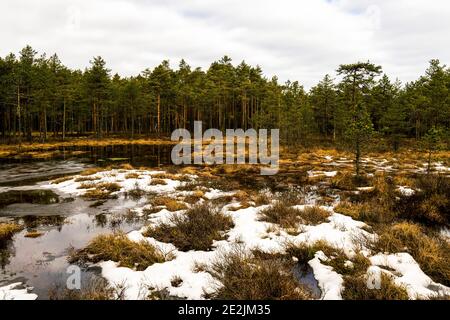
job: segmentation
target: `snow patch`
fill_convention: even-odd
[[[17,282],[6,286],[0,287],[0,300],[36,300],[38,296],[36,296],[38,295],[33,293],[29,293],[30,288],[19,288],[24,286],[21,282]]]

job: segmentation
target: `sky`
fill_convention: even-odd
[[[403,82],[415,80],[424,73],[430,59],[437,58],[450,65],[450,1],[444,0],[194,0],[0,0],[0,56],[4,56],[11,52],[18,53],[27,43],[40,53],[57,54],[64,64],[72,68],[85,69],[92,57],[100,55],[107,61],[107,67],[123,76],[137,75],[146,68],[153,68],[166,58],[175,69],[182,57],[192,66],[207,69],[210,64],[225,55],[231,56],[235,65],[243,60],[252,65],[260,65],[267,77],[278,76],[280,81],[297,80],[307,89],[316,84],[327,73],[335,77],[335,71],[340,64],[369,60],[383,66],[383,70],[393,79],[397,78]]]

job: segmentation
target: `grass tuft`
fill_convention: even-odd
[[[263,257],[245,253],[241,250],[236,250],[225,255],[214,262],[208,271],[223,285],[209,296],[214,299],[229,300],[304,300],[312,298],[309,290],[298,282],[284,260],[267,256]]]
[[[366,276],[360,276],[356,277],[350,276],[344,276],[344,288],[342,292],[342,297],[346,300],[408,300],[409,298],[406,289],[402,286],[396,285],[388,275],[384,273],[381,273],[381,288],[377,289],[369,289],[367,284],[367,280]]]
[[[135,242],[131,240],[123,233],[114,233],[116,234],[100,235],[91,240],[85,248],[78,250],[71,250],[69,257],[69,263],[85,263],[90,262],[94,263],[111,260],[119,263],[120,266],[135,269],[139,271],[145,270],[149,266],[155,263],[161,263],[166,261],[166,257],[156,248],[150,244],[144,241],[140,242]]]
[[[147,237],[152,237],[160,241],[168,243],[173,243],[180,251],[199,250],[210,250],[214,240],[221,240],[225,238],[224,232],[233,227],[232,219],[211,206],[206,204],[201,204],[190,209],[184,214],[177,214],[172,216],[169,222],[160,224],[156,226],[151,226],[143,235]]]
[[[444,240],[436,236],[426,234],[424,228],[417,224],[402,222],[391,226],[382,228],[379,232],[378,240],[372,242],[371,249],[376,252],[388,252],[392,253],[403,252],[407,252],[411,254],[414,259],[418,262],[422,270],[435,281],[450,286],[450,244]]]
[[[5,241],[11,239],[15,233],[20,232],[23,228],[24,227],[20,225],[15,223],[0,223],[0,241]]]

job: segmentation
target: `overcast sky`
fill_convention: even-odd
[[[450,63],[450,0],[271,0],[126,0],[0,0],[0,55],[18,51],[28,43],[41,53],[58,54],[63,63],[73,68],[85,68],[93,56],[102,55],[111,70],[125,76],[135,75],[148,67],[152,68],[164,59],[169,59],[174,68],[182,57],[192,66],[207,68],[212,61],[220,59],[224,55],[229,55],[235,64],[243,60],[253,65],[260,64],[266,76],[276,75],[283,81],[288,79],[297,80],[307,88],[319,81],[326,73],[334,74],[338,65],[368,59],[383,66],[385,72],[392,78],[398,78],[404,82],[415,79],[424,72],[430,59],[438,58],[444,63]]]

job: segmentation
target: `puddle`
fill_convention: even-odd
[[[172,147],[171,145],[114,145],[112,146],[99,146],[95,147],[89,146],[82,147],[82,146],[58,148],[50,150],[34,150],[34,155],[23,154],[4,158],[0,158],[0,186],[15,186],[35,184],[36,182],[53,179],[65,175],[78,173],[91,166],[107,166],[113,164],[128,163],[137,167],[142,166],[155,167],[172,164],[170,156]],[[45,161],[39,157],[39,151],[46,155]]]
[[[0,263],[1,267],[0,278],[0,286],[20,281],[34,288],[32,292],[38,294],[39,300],[48,298],[49,290],[57,286],[64,287],[68,276],[66,272],[68,266],[67,259],[67,249],[71,247],[78,248],[84,247],[91,239],[97,235],[119,230],[127,232],[140,228],[142,222],[125,219],[117,219],[117,215],[101,213],[82,213],[69,216],[26,216],[15,218],[16,221],[25,224],[25,229],[17,234],[0,249]],[[37,238],[28,238],[24,235],[31,230],[36,230],[44,234]],[[85,271],[83,277],[88,277],[91,271]]]
[[[311,290],[312,295],[314,299],[318,299],[320,298],[322,294],[317,281],[314,276],[313,269],[308,265],[306,265],[296,264],[293,269],[293,272],[296,279],[303,285],[304,285]]]

